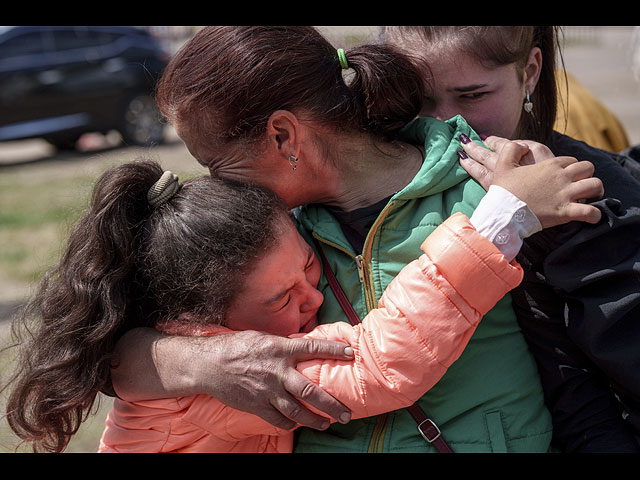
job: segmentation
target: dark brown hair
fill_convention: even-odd
[[[542,55],[542,68],[537,86],[531,98],[535,105],[535,115],[522,115],[517,132],[518,138],[529,139],[545,143],[550,140],[557,114],[556,54],[560,52],[558,40],[559,27],[548,26],[398,26],[383,27],[382,41],[402,47],[406,52],[422,43],[444,42],[455,47],[459,51],[475,56],[480,63],[488,67],[505,65],[513,63],[521,70],[524,66],[532,48],[540,47]]]
[[[199,31],[174,57],[166,69],[157,88],[157,101],[162,112],[171,122],[180,124],[180,133],[198,160],[207,166],[216,155],[224,154],[226,146],[242,141],[247,145],[255,142],[265,130],[268,118],[275,111],[281,109],[304,115],[338,131],[366,132],[387,139],[393,139],[397,131],[419,113],[423,96],[423,83],[419,73],[409,60],[393,47],[380,45],[364,45],[344,50],[354,77],[346,84],[336,50],[317,30],[307,26],[210,26]]]
[[[157,162],[140,161],[117,166],[103,174],[96,184],[89,209],[73,229],[61,261],[45,275],[36,293],[15,325],[27,325],[25,340],[13,390],[7,404],[8,423],[20,438],[33,443],[35,451],[62,451],[89,412],[99,391],[109,385],[114,344],[124,331],[137,326],[153,326],[157,320],[176,319],[182,312],[205,323],[222,323],[226,310],[243,283],[253,261],[275,246],[289,218],[287,208],[277,196],[264,188],[206,177],[190,180],[165,204],[152,208],[146,200],[147,191],[163,172]]]

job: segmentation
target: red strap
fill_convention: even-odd
[[[454,453],[442,436],[440,431],[436,424],[427,416],[416,402],[407,409],[418,425],[418,430],[421,435],[427,442],[431,444],[441,453]],[[323,271],[331,289],[346,315],[352,325],[360,324],[361,320],[353,308],[329,265],[318,240],[314,237],[313,239],[320,257],[323,267]]]
[[[318,241],[314,237],[314,241],[320,255],[324,273],[329,285],[351,324],[355,326],[361,323],[361,320],[353,308],[329,265],[327,260]]]
[[[433,420],[427,417],[423,410],[419,407],[417,403],[414,404],[407,408],[407,409],[418,425],[418,430],[421,435],[427,442],[431,444],[441,453],[454,453],[442,436],[441,432]]]

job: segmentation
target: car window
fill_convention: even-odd
[[[13,36],[0,43],[0,57],[13,57],[27,55],[37,53],[41,53],[44,47],[42,37],[40,32],[26,32],[26,33]]]
[[[54,30],[52,33],[52,46],[57,51],[73,49],[98,47],[112,42],[118,36],[109,32],[97,31],[90,31],[84,27],[77,27],[73,29]]]

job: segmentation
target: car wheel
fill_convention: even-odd
[[[125,143],[129,145],[144,146],[156,145],[162,143],[164,138],[164,131],[165,123],[158,109],[154,99],[149,95],[144,94],[134,96],[126,103],[123,112],[119,131],[122,136]]]
[[[66,151],[75,150],[77,142],[80,136],[79,134],[75,133],[60,133],[58,134],[54,134],[48,135],[43,137],[47,142],[54,146],[57,150]]]

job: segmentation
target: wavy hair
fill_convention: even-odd
[[[202,176],[186,182],[168,202],[152,209],[146,198],[148,190],[163,172],[157,162],[139,161],[118,166],[106,172],[96,183],[88,211],[74,227],[60,262],[44,276],[37,291],[15,323],[16,330],[25,325],[22,349],[7,406],[7,419],[14,432],[22,439],[33,444],[35,451],[61,452],[91,410],[98,393],[109,386],[115,342],[125,331],[138,326],[153,326],[157,321],[178,318],[182,312],[205,323],[223,323],[226,309],[241,288],[252,263],[277,243],[283,225],[290,221],[287,208],[275,194],[261,187]]]

